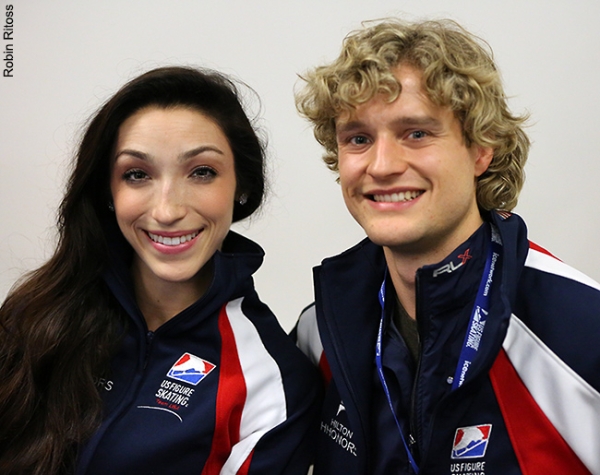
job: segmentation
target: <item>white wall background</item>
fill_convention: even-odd
[[[299,72],[336,57],[343,37],[364,20],[399,14],[409,18],[452,17],[492,44],[514,111],[532,113],[530,134],[534,144],[527,167],[527,183],[517,210],[529,222],[530,238],[599,281],[600,189],[600,135],[598,131],[600,111],[600,3],[596,0],[481,0],[404,2],[397,0],[311,0],[295,1],[253,0],[106,0],[91,2],[72,0],[3,0],[0,4],[0,21],[4,21],[5,5],[14,5],[14,62],[14,78],[0,78],[0,300],[18,276],[41,263],[53,249],[55,213],[82,123],[129,78],[156,66],[181,63],[215,68],[242,79],[258,92],[262,100],[262,123],[269,134],[272,193],[261,217],[235,229],[260,242],[267,252],[265,264],[256,276],[258,291],[289,331],[301,309],[312,300],[311,268],[326,256],[340,252],[364,236],[345,209],[334,177],[320,161],[321,151],[306,123],[296,115],[292,93]],[[1,53],[7,41],[0,41]]]

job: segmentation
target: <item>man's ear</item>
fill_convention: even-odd
[[[485,147],[477,145],[473,145],[473,152],[475,155],[475,177],[481,176],[488,168],[493,158],[494,154],[494,149],[491,147]]]

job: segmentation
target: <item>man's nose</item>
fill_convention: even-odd
[[[370,160],[366,171],[372,176],[376,178],[382,178],[391,175],[403,173],[407,168],[407,163],[404,149],[399,141],[395,137],[389,136],[383,136],[377,138],[375,143],[370,152],[371,154]]]

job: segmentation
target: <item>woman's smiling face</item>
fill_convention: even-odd
[[[221,245],[231,226],[236,189],[235,161],[228,140],[219,126],[211,119],[197,110],[182,107],[162,108],[152,106],[140,110],[124,121],[119,130],[111,171],[111,190],[117,222],[124,236],[135,251],[133,266],[144,281],[152,280],[155,284],[187,282],[205,277],[201,271]]]

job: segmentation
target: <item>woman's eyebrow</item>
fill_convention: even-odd
[[[213,145],[203,145],[183,153],[179,155],[178,160],[181,161],[185,161],[193,157],[206,152],[214,152],[219,154],[224,155],[223,151],[217,147]]]
[[[130,155],[145,161],[151,161],[151,157],[149,154],[133,149],[123,149],[116,153],[115,157],[114,158],[115,162],[121,155]]]
[[[212,145],[203,145],[182,153],[178,157],[178,161],[185,161],[193,157],[206,152],[214,152],[223,155],[223,151],[217,147]],[[122,155],[130,155],[136,158],[146,161],[152,161],[152,155],[135,149],[125,148],[127,149],[120,150],[115,156],[115,160],[119,158]]]

